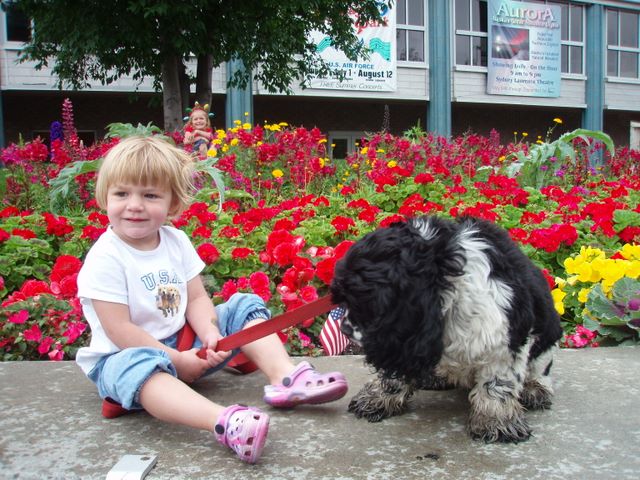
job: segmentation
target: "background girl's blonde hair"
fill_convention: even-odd
[[[108,189],[115,184],[151,185],[155,186],[168,187],[172,193],[172,203],[169,214],[173,216],[179,215],[190,203],[194,189],[193,183],[194,167],[193,158],[183,150],[157,137],[140,137],[136,136],[126,138],[121,141],[108,152],[99,170],[95,190],[95,197],[98,204],[101,208],[106,209]]]

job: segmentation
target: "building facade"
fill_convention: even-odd
[[[541,4],[561,10],[559,96],[500,95],[488,93],[487,80],[491,58],[489,0],[395,0],[395,72],[397,81],[394,91],[372,91],[294,87],[291,95],[271,94],[255,82],[246,90],[227,89],[226,79],[237,65],[222,65],[214,70],[212,110],[216,113],[213,123],[218,128],[231,126],[234,120],[256,122],[286,122],[291,125],[320,128],[334,146],[333,155],[341,157],[355,148],[355,143],[367,132],[379,131],[385,126],[393,133],[399,134],[415,126],[447,136],[473,132],[486,135],[495,129],[505,143],[526,132],[530,139],[545,135],[555,118],[562,118],[564,131],[582,128],[606,131],[617,144],[640,148],[640,1],[530,0],[524,4]],[[126,77],[108,86],[96,85],[82,91],[59,91],[49,69],[36,70],[33,64],[15,62],[30,31],[30,22],[10,10],[0,13],[0,140],[6,143],[47,135],[51,121],[60,119],[62,101],[67,97],[73,101],[76,124],[86,143],[103,136],[107,124],[116,122],[162,125],[161,101],[149,81],[138,84]],[[518,1],[505,1],[510,6]]]

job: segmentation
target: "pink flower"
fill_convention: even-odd
[[[27,310],[20,310],[20,311],[14,314],[9,316],[7,320],[8,322],[16,324],[24,324],[29,317],[29,314]]]
[[[54,342],[54,340],[52,337],[46,336],[40,343],[38,347],[38,352],[42,355],[50,351],[51,346]]]
[[[38,325],[34,323],[31,327],[23,332],[23,337],[28,341],[38,342],[40,341],[42,337],[42,333]]]

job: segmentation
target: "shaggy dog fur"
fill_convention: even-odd
[[[443,389],[457,386],[469,389],[470,413],[467,430],[473,438],[491,442],[517,442],[529,439],[531,432],[524,415],[525,409],[543,409],[551,406],[552,390],[549,374],[552,363],[552,356],[562,332],[546,280],[539,269],[520,251],[505,231],[491,223],[471,218],[464,218],[454,222],[435,217],[423,217],[392,225],[368,234],[351,247],[343,259],[337,264],[331,290],[333,302],[347,307],[348,313],[342,324],[342,331],[363,348],[367,362],[378,371],[377,378],[365,385],[349,404],[350,411],[373,422],[404,412],[415,389]]]

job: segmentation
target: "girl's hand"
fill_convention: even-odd
[[[214,351],[217,345],[219,340],[223,337],[217,329],[204,336],[203,344],[207,349],[207,361],[210,367],[214,367],[220,364],[230,356],[231,352],[225,351]]]
[[[178,374],[178,378],[186,383],[191,383],[201,377],[210,366],[208,361],[204,360],[197,356],[199,349],[195,348],[194,349],[178,352],[177,361],[173,362]]]

